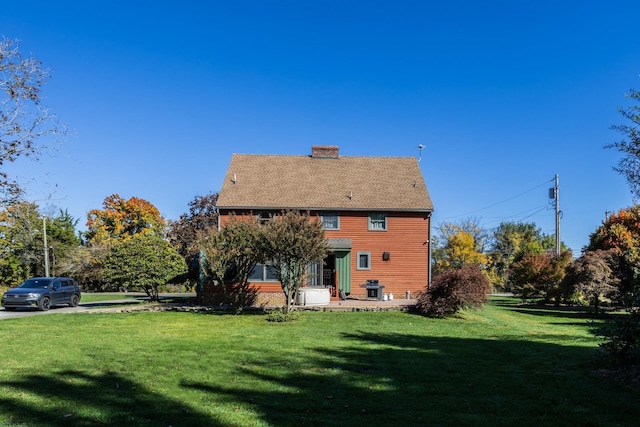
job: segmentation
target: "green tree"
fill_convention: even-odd
[[[623,156],[614,169],[616,171],[625,177],[627,181],[634,198],[640,198],[640,105],[638,105],[640,98],[640,92],[632,89],[625,97],[631,101],[632,105],[625,107],[618,107],[618,110],[626,121],[625,123],[612,126],[612,129],[621,134],[624,137],[619,141],[606,145],[605,148],[618,150]]]
[[[65,275],[67,272],[64,267],[68,263],[73,251],[77,249],[81,242],[76,230],[78,220],[71,216],[67,211],[60,210],[57,216],[50,219],[46,218],[48,252],[50,259],[50,271],[51,275]]]
[[[29,202],[17,202],[0,211],[0,241],[1,247],[0,266],[2,285],[7,286],[13,286],[32,276],[44,275],[44,252],[42,234],[42,221],[36,204]]]
[[[49,270],[50,275],[58,275],[62,274],[60,266],[66,262],[71,251],[79,245],[80,241],[76,235],[75,228],[77,221],[66,212],[61,210],[57,216],[51,218],[43,217],[35,203],[29,202],[17,202],[0,211],[0,284],[6,286],[14,285],[29,277],[45,275],[44,227],[46,223]]]
[[[634,381],[637,379],[637,367],[640,362],[640,287],[635,287],[633,290],[624,295],[622,299],[627,315],[612,316],[605,319],[605,322],[596,327],[595,332],[596,336],[601,337],[603,341],[600,345],[610,359],[620,370],[621,377],[630,379]]]
[[[495,287],[507,290],[511,290],[511,284],[509,280],[509,272],[512,264],[516,261],[520,260],[526,253],[541,254],[554,247],[555,241],[552,237],[542,232],[534,223],[512,222],[502,222],[493,232],[491,238],[491,242],[488,255],[489,259],[489,268],[493,282]]]
[[[38,155],[47,148],[51,137],[64,135],[67,130],[43,104],[41,91],[51,74],[34,56],[25,57],[20,53],[18,41],[2,37],[0,41],[0,204],[10,204],[16,201],[21,193],[18,183],[10,178],[2,166],[6,163],[14,162],[21,157],[37,159]]]
[[[159,287],[171,282],[177,282],[186,272],[186,263],[180,255],[166,240],[153,235],[142,234],[117,244],[110,249],[104,260],[102,272],[104,281],[126,289],[143,290],[151,301],[158,301]]]
[[[257,264],[263,260],[261,248],[261,228],[257,220],[238,219],[233,215],[227,224],[218,231],[215,226],[200,234],[200,250],[204,256],[203,267],[208,277],[219,291],[222,303],[235,307],[236,311],[241,311],[246,306],[251,306],[255,301],[258,292],[249,284],[249,279]]]
[[[316,219],[310,217],[309,213],[304,214],[297,211],[286,211],[279,216],[263,225],[263,256],[272,263],[270,267],[281,284],[285,298],[284,312],[288,314],[291,310],[299,289],[303,284],[303,278],[308,265],[312,262],[325,259],[328,249],[321,223]]]

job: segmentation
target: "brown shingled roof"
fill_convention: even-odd
[[[433,211],[433,206],[417,161],[414,157],[377,157],[343,156],[336,158],[322,158],[307,156],[259,155],[233,154],[217,203],[218,207],[224,209],[314,209],[425,211]]]

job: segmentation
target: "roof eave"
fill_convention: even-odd
[[[217,206],[218,210],[232,211],[239,210],[245,211],[284,210],[298,210],[321,211],[356,211],[360,212],[369,211],[404,212],[429,213],[435,210],[432,208],[398,208],[370,207],[346,208],[348,207],[295,207],[273,206]]]

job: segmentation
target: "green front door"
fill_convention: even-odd
[[[338,278],[338,289],[346,294],[351,294],[351,272],[350,268],[351,264],[351,251],[335,251],[335,266]]]

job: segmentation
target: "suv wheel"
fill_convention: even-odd
[[[72,307],[77,307],[79,303],[80,298],[79,295],[75,294],[73,294],[70,301],[69,305]]]
[[[39,310],[44,311],[46,311],[50,309],[50,301],[49,297],[43,297],[40,301],[39,306]]]

